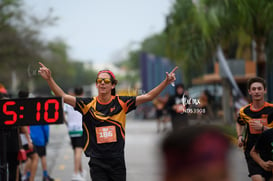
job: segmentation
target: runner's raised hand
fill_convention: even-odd
[[[41,66],[39,70],[38,69],[38,73],[42,76],[40,77],[44,78],[45,80],[49,80],[51,77],[51,71],[44,65],[40,62],[39,61],[40,66]]]
[[[166,79],[168,83],[169,84],[175,81],[176,80],[175,73],[175,72],[178,68],[178,66],[176,66],[170,73],[166,72]]]

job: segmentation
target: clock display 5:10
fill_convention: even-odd
[[[0,125],[28,125],[51,124],[59,124],[63,122],[63,105],[62,98],[58,97],[50,98],[36,98],[20,99],[0,100],[1,111],[0,114],[1,119],[0,121]]]

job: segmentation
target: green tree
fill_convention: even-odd
[[[171,56],[175,56],[185,61],[184,67],[188,70],[187,65],[197,66],[211,60],[214,54],[216,46],[221,45],[225,51],[226,56],[229,58],[236,58],[236,56],[242,56],[243,52],[246,47],[250,47],[253,39],[256,43],[257,62],[258,74],[260,76],[265,77],[265,44],[272,29],[272,16],[270,12],[272,11],[272,1],[268,0],[254,1],[256,0],[226,0],[222,1],[208,0],[200,0],[195,2],[184,0],[177,0],[174,4],[173,8],[168,17],[167,31],[170,37],[170,42],[169,46]],[[194,63],[190,64],[192,60]]]
[[[153,54],[160,57],[167,57],[167,48],[166,44],[167,40],[167,34],[163,32],[164,33],[155,34],[148,37],[141,42],[139,43],[139,47],[138,49],[129,51],[128,56],[124,60],[120,60],[116,65],[119,67],[123,67],[123,68],[128,70],[128,74],[124,77],[120,77],[120,81],[127,80],[131,87],[135,86],[136,83],[139,82],[140,78],[140,74],[139,69],[140,71],[140,65],[139,65],[141,53],[146,52]]]
[[[90,85],[94,83],[95,83],[97,74],[98,73],[94,70],[89,68],[85,68],[84,63],[85,65],[85,63],[77,61],[74,61],[70,63],[73,68],[74,74],[75,74],[72,80],[73,80],[73,87],[77,86]]]
[[[17,88],[22,89],[29,89],[37,94],[50,94],[49,88],[38,75],[37,71],[39,67],[38,62],[40,61],[49,66],[58,83],[66,90],[80,84],[84,85],[94,83],[95,81],[94,71],[85,69],[83,63],[72,61],[68,55],[69,48],[64,40],[58,39],[48,43],[41,39],[40,30],[44,27],[52,26],[58,18],[52,16],[53,13],[50,9],[48,13],[45,17],[37,17],[23,10],[23,4],[18,0],[2,0],[0,3],[0,54],[1,62],[0,71],[1,81],[9,90],[12,94],[16,94]]]
[[[263,0],[259,1],[251,0],[244,0],[222,1],[217,1],[217,2],[210,0],[204,0],[200,1],[204,7],[202,12],[208,12],[202,15],[207,15],[215,9],[214,15],[215,19],[219,22],[219,26],[217,26],[217,32],[221,31],[226,32],[227,36],[222,37],[228,37],[231,41],[235,38],[239,38],[238,34],[239,35],[245,34],[245,37],[248,37],[256,43],[256,51],[257,57],[253,57],[257,59],[257,71],[258,75],[265,78],[266,72],[265,66],[266,64],[266,57],[265,50],[266,42],[273,27],[273,15],[270,13],[273,9],[273,2],[269,0]],[[251,42],[252,41],[248,41],[250,47]],[[208,22],[212,19],[209,19],[205,22]],[[221,38],[221,40],[225,38]]]
[[[168,44],[167,42],[168,50],[168,56],[171,60],[175,60],[178,65],[182,68],[185,79],[186,84],[191,84],[191,79],[203,73],[204,71],[204,63],[208,63],[213,52],[210,42],[205,39],[202,32],[202,19],[198,15],[198,9],[192,1],[184,0],[177,0],[174,4],[169,15],[168,14],[167,19],[166,32],[168,36]]]
[[[66,91],[77,86],[89,85],[95,82],[96,74],[93,69],[86,69],[83,62],[71,60],[68,54],[69,48],[65,42],[65,41],[60,39],[56,39],[56,40],[48,43],[47,50],[42,59],[45,64],[49,67],[56,82]],[[45,94],[49,94],[50,92],[48,87],[40,77],[34,77],[35,81],[35,92]]]
[[[38,21],[35,21],[35,26],[32,24],[34,19],[37,20],[37,18],[33,18],[26,13],[22,8],[23,4],[20,0],[4,0],[0,2],[0,51],[1,65],[0,70],[1,82],[13,93],[15,93],[17,87],[27,87],[28,81],[28,67],[41,57],[41,52],[43,52],[44,48],[43,44],[39,38],[39,30],[37,27]],[[44,25],[47,21],[44,18],[40,23]]]
[[[270,39],[268,39],[273,29],[273,16],[271,12],[273,11],[273,2],[269,0],[262,0],[258,1],[252,0],[236,0],[237,9],[239,9],[238,14],[240,18],[240,24],[247,34],[252,37],[252,39],[256,42],[257,64],[258,72],[258,76],[264,77],[265,79],[266,71],[266,42]]]

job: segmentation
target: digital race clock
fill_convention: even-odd
[[[63,117],[63,99],[60,97],[48,97],[46,98],[30,98],[10,99],[6,99],[0,100],[0,126],[17,126],[32,125],[55,124],[59,124],[63,123],[64,118]]]

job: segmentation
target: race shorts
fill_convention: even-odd
[[[80,136],[76,137],[70,137],[71,141],[72,148],[75,149],[76,147],[83,148],[84,143],[83,142],[83,136]]]
[[[44,146],[35,146],[38,154],[40,158],[41,157],[46,156],[46,147]]]
[[[126,169],[124,157],[117,157],[113,158],[90,158],[89,165],[90,169],[90,173],[92,180],[93,181],[111,180],[114,181],[126,181]]]
[[[249,153],[245,153],[245,156],[247,163],[249,174],[248,176],[250,177],[254,175],[261,175],[265,178],[267,179],[271,177],[273,173],[265,171],[261,166],[260,168],[260,165],[253,160]]]
[[[36,147],[33,145],[33,149],[29,149],[28,144],[24,144],[26,145],[23,145],[23,147],[27,154],[27,157],[30,157],[32,154],[37,153]]]

